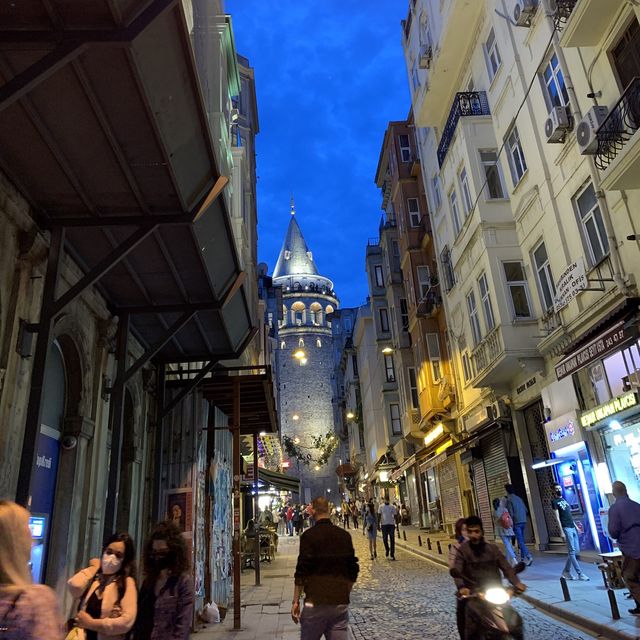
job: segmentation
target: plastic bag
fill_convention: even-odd
[[[205,622],[212,623],[220,623],[220,613],[218,608],[215,603],[208,603],[203,607],[202,617]]]

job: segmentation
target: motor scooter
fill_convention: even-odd
[[[521,616],[510,604],[511,599],[517,595],[516,590],[512,587],[505,588],[501,583],[480,588],[476,588],[478,584],[452,567],[449,574],[455,579],[462,579],[471,590],[471,595],[456,596],[465,602],[466,610],[465,636],[466,640],[523,640],[524,636],[523,623]],[[526,565],[520,561],[514,568],[516,574],[524,571]]]

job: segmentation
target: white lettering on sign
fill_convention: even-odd
[[[51,469],[52,465],[52,459],[51,457],[47,457],[44,455],[37,455],[36,464],[36,466],[42,468]]]
[[[581,258],[567,267],[559,278],[556,284],[556,296],[554,302],[554,308],[556,312],[563,308],[582,291],[587,287],[587,280],[584,260]]]
[[[597,407],[592,410],[582,414],[580,419],[582,427],[587,427],[603,420],[624,410],[637,404],[637,398],[635,392],[629,392]]]
[[[565,438],[575,435],[575,425],[573,422],[569,422],[569,423],[555,430],[549,431],[549,438],[551,442],[556,442]]]

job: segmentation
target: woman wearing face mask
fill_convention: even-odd
[[[188,640],[193,611],[194,597],[193,580],[189,573],[189,563],[185,541],[175,523],[168,521],[157,524],[145,545],[143,555],[143,567],[144,577],[139,596],[139,610],[135,628],[135,640]]]
[[[4,640],[61,640],[63,636],[63,626],[53,590],[46,586],[32,583],[32,578],[29,566],[32,538],[29,528],[29,513],[22,507],[12,502],[0,500],[0,637]]]
[[[134,625],[137,612],[137,590],[135,580],[135,549],[133,541],[127,533],[120,533],[110,537],[105,546],[100,559],[95,558],[90,561],[90,565],[73,576],[67,583],[72,596],[80,599],[79,610],[74,624],[86,630],[86,640],[100,640],[117,637],[124,638]]]

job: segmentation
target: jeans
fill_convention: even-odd
[[[514,532],[520,551],[521,560],[524,561],[531,557],[531,555],[526,546],[524,538],[524,530],[526,526],[526,523],[518,523],[513,525]]]
[[[511,535],[499,535],[504,545],[505,549],[505,554],[510,564],[514,565],[517,561],[515,552],[511,542]]]
[[[313,605],[307,602],[302,609],[300,620],[301,630],[301,640],[320,640],[324,634],[325,640],[348,640],[349,636],[349,622],[348,605],[344,604],[335,605],[329,604],[319,604]]]
[[[293,521],[291,520],[287,520],[286,523],[288,535],[291,536],[293,535]]]
[[[383,541],[385,549],[386,555],[389,555],[393,558],[395,558],[395,525],[383,525],[381,526]]]
[[[579,576],[582,572],[581,569],[576,558],[576,556],[580,549],[578,533],[575,527],[564,527],[563,529],[565,534],[568,552],[568,556],[564,568],[564,572],[570,572],[572,567]]]

